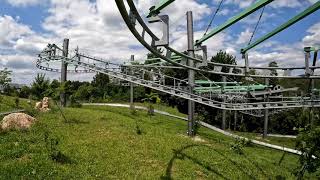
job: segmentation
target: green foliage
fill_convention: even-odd
[[[137,115],[138,113],[138,112],[134,107],[133,109],[129,109],[131,110],[131,114],[133,115]]]
[[[277,78],[269,78],[269,84],[273,86],[275,86],[279,84],[279,79]],[[277,63],[275,61],[271,61],[273,62],[270,62],[268,66],[271,67],[278,67]],[[271,70],[271,71],[270,75],[273,76],[277,76],[278,74],[276,70]]]
[[[270,123],[269,129],[270,133],[289,134],[296,134],[299,132],[295,129],[304,128],[309,121],[308,111],[307,109],[295,108],[297,109],[292,109],[281,112],[276,114],[277,115],[270,116]],[[264,122],[261,122],[261,126],[262,124]]]
[[[90,86],[86,85],[83,85],[79,87],[77,91],[76,91],[74,95],[75,97],[76,98],[80,100],[82,100],[89,99],[90,97],[91,92],[93,87],[89,85]]]
[[[17,108],[21,107],[20,106],[20,101],[19,97],[15,97],[14,100],[16,109]]]
[[[70,103],[70,107],[74,107],[79,108],[82,106],[80,102],[79,104],[79,102],[74,95],[70,95],[69,98]]]
[[[211,58],[211,62],[226,64],[236,65],[236,57],[232,55],[227,53],[224,51],[220,50],[216,55]],[[219,76],[212,74],[205,73],[206,77],[213,81],[220,81],[222,80],[221,76]],[[223,72],[229,72],[229,69],[231,68],[225,67],[224,67],[220,70]],[[207,67],[207,69],[212,70],[214,69],[214,65],[210,64]],[[233,77],[229,77],[232,78],[235,80],[239,80],[239,78]],[[235,69],[234,71],[236,71]]]
[[[93,81],[91,83],[93,87],[97,87],[98,89],[105,90],[107,87],[110,81],[109,78],[109,76],[105,74],[101,73],[97,73],[93,78]]]
[[[32,93],[37,99],[41,99],[45,96],[47,95],[47,91],[48,91],[50,83],[50,80],[47,78],[46,78],[45,74],[38,73],[33,82],[31,88]]]
[[[161,102],[161,99],[160,99],[158,94],[156,93],[149,93],[151,94],[147,94],[146,97],[147,98],[142,99],[143,102],[156,103],[157,103],[157,104]]]
[[[31,88],[27,86],[23,86],[19,92],[19,97],[22,98],[28,98],[30,96],[31,92]]]
[[[252,146],[252,142],[253,141],[242,138],[236,138],[232,144],[231,142],[230,149],[236,153],[241,155],[244,154],[244,147],[251,146]]]
[[[149,104],[148,109],[148,115],[150,116],[154,116],[155,115],[154,112],[154,106],[151,104]]]
[[[12,71],[8,70],[8,68],[4,68],[3,70],[0,70],[0,85],[4,87],[8,86],[11,81],[12,81],[11,77]]]
[[[302,179],[306,171],[310,173],[314,173],[315,172],[319,169],[320,165],[320,158],[319,160],[320,154],[320,127],[310,128],[309,126],[308,128],[300,133],[297,139],[297,144],[296,146],[297,150],[301,151],[302,153],[299,158],[300,166],[297,172],[298,179]]]
[[[196,113],[194,118],[195,118],[194,133],[194,134],[198,134],[199,130],[201,126],[201,124],[199,123],[204,122],[205,118],[203,115]]]

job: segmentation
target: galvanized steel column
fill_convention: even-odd
[[[237,128],[237,111],[234,111],[234,131],[238,130],[237,129],[236,126]]]
[[[224,108],[222,111],[222,129],[225,130],[226,128],[226,111]],[[222,76],[222,82],[223,82],[222,87],[222,91],[221,91],[223,95],[224,93],[226,78],[226,76]],[[225,102],[225,95],[223,98],[223,102]]]
[[[268,122],[269,110],[266,108],[265,107],[264,114],[264,125],[263,138],[266,138],[267,137],[268,129]],[[269,85],[269,79],[267,78],[265,78],[265,85],[269,86],[267,85]],[[265,97],[265,102],[268,102],[269,101],[269,97],[268,93]]]
[[[66,82],[67,78],[67,64],[63,59],[61,67],[61,85],[62,85]],[[68,56],[69,39],[64,39],[63,44],[63,56],[67,58]],[[62,107],[65,107],[66,105],[66,95],[63,89],[62,92],[60,94],[60,103]]]
[[[194,57],[194,41],[193,24],[193,20],[192,11],[188,11],[187,14],[187,27],[188,47],[188,55],[192,57]],[[194,109],[195,104],[194,101],[188,100],[188,135],[190,136],[194,136],[194,124],[195,126],[194,117]],[[194,84],[195,82],[194,75],[195,77],[194,70],[188,70],[188,75],[189,91],[192,95],[194,88]],[[188,64],[190,67],[194,67],[194,61],[190,59],[188,59]]]
[[[134,84],[132,83],[130,83],[130,109],[133,110],[135,109],[133,101],[134,92],[133,89]],[[134,55],[131,55],[131,59],[130,59],[132,63],[134,60]],[[131,67],[130,71],[130,75],[133,75],[133,71],[132,68],[134,67]]]

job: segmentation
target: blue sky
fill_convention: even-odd
[[[147,52],[137,41],[127,29],[113,1],[104,0],[0,0],[0,68],[8,67],[13,70],[13,82],[30,84],[36,74],[43,71],[35,69],[36,54],[49,43],[61,44],[64,38],[70,38],[71,49],[79,46],[80,50],[92,55],[119,62],[127,61],[132,53],[139,59],[143,59]],[[304,46],[320,45],[320,9],[318,11],[260,45],[249,52],[250,64],[258,66],[264,66],[274,60],[280,64],[286,66],[302,65],[304,62],[302,50]],[[195,38],[201,38],[207,25],[220,0],[178,0],[162,12],[169,15],[171,24],[170,33],[171,45],[182,51],[186,50],[185,11],[193,10],[195,22]],[[260,14],[259,10],[206,42],[211,56],[220,50],[224,50],[236,56],[239,64],[243,63],[239,53],[241,48],[245,47]],[[255,35],[253,41],[285,22],[318,0],[276,0],[272,3],[267,5],[261,22]],[[214,21],[211,29],[217,26],[254,3],[256,0],[224,0],[222,7]],[[156,0],[135,0],[136,4],[141,14],[146,14],[150,6],[157,2]],[[90,80],[93,75],[69,75],[72,80]],[[49,78],[58,78],[59,74],[48,73]],[[158,28],[151,26],[156,32]]]

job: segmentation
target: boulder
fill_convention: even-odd
[[[48,97],[44,97],[42,101],[42,108],[48,108],[49,106],[49,98]]]
[[[50,110],[49,105],[49,99],[48,97],[44,97],[42,101],[36,103],[35,108],[36,109],[42,112],[46,112]]]
[[[42,102],[37,102],[35,105],[34,109],[40,110],[41,107],[42,109]]]
[[[0,126],[2,130],[19,129],[29,129],[31,126],[36,120],[36,119],[24,113],[13,113],[4,117],[1,123],[1,126]]]

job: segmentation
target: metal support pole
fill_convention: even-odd
[[[134,99],[134,86],[133,88],[134,84],[132,83],[130,83],[130,109],[133,110],[135,109],[133,99],[134,101],[133,97]],[[134,55],[131,55],[131,59],[130,59],[132,63],[134,60]],[[131,67],[130,71],[130,75],[133,75],[133,71]]]
[[[266,138],[267,137],[268,129],[268,122],[269,110],[266,108],[265,107],[264,114],[264,125],[263,138]],[[269,79],[267,78],[265,78],[265,85],[269,86],[267,85],[269,85]],[[269,97],[268,93],[265,97],[265,102],[268,102],[269,101]]]
[[[311,127],[314,127],[314,106],[313,108],[314,102],[313,103],[314,99],[314,93],[315,83],[314,79],[311,79],[311,93],[310,91],[311,95],[311,100],[310,115],[310,121]]]
[[[249,62],[248,55],[249,54],[245,53],[243,54],[242,55],[243,59],[244,57],[245,63],[245,74],[246,76],[249,72]]]
[[[66,82],[67,78],[67,63],[63,60],[62,59],[61,72],[61,85],[62,85]],[[69,39],[64,39],[63,44],[63,56],[67,58],[68,56]],[[66,105],[66,95],[64,91],[64,89],[60,94],[60,103],[62,107],[65,107]]]
[[[310,51],[306,51],[305,54],[305,75],[308,76],[312,75],[310,68],[309,61],[310,55]]]
[[[228,124],[228,130],[231,130],[231,119],[229,117]],[[231,112],[229,111],[228,111],[229,113]]]
[[[237,128],[237,111],[234,111],[234,131],[238,130],[237,129],[236,126]]]
[[[224,108],[222,111],[222,129],[225,130],[226,126],[226,111]],[[226,83],[223,83],[222,86],[222,94],[224,94],[225,84]],[[227,82],[226,81],[226,76],[222,76],[222,82]],[[225,102],[225,97],[223,97],[223,102]]]
[[[187,14],[187,28],[188,48],[188,55],[192,57],[195,57],[194,50],[194,41],[193,22],[193,18],[192,11],[188,11]],[[194,108],[195,104],[194,101],[188,100],[188,135],[190,136],[194,136],[194,124],[195,126],[194,117]],[[194,84],[195,82],[194,75],[195,77],[194,72],[193,70],[188,70],[188,75],[189,91],[192,95],[193,94]],[[194,63],[193,60],[189,59],[188,60],[188,64],[190,67],[194,67]]]

